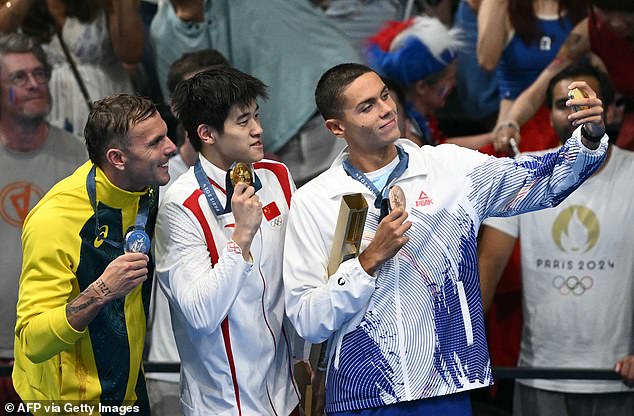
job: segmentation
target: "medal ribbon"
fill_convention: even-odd
[[[91,205],[95,214],[95,232],[96,236],[115,248],[121,248],[123,244],[107,238],[103,238],[99,236],[98,202],[96,196],[96,167],[94,164],[87,176],[86,183],[87,191]],[[134,227],[132,228],[145,232],[145,228],[149,215],[152,189],[140,198],[139,203],[139,207]]]
[[[208,178],[204,172],[200,160],[197,160],[194,166],[194,172],[199,186],[206,198],[209,206],[217,217],[218,216],[231,212],[231,198],[233,194],[233,185],[231,182],[229,172],[227,172],[226,179],[226,206],[223,207],[214,190]],[[256,192],[263,187],[257,175],[253,171],[254,181],[254,186]]]
[[[391,182],[402,175],[408,166],[409,156],[404,150],[397,146],[397,150],[399,161],[390,174],[383,189],[379,190],[365,174],[355,167],[347,159],[343,163],[343,168],[347,174],[368,188],[375,196],[375,200],[374,204],[375,208],[380,209],[380,213],[379,222],[388,214],[388,193]]]

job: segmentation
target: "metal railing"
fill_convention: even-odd
[[[621,376],[612,369],[601,369],[559,368],[538,368],[516,367],[493,367],[492,372],[494,379],[566,379],[589,380],[620,380]],[[174,373],[180,371],[180,363],[173,363],[144,362],[145,373]],[[11,374],[12,366],[0,366],[0,376],[7,376]]]

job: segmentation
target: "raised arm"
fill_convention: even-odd
[[[492,71],[496,68],[509,36],[510,30],[510,22],[507,11],[508,4],[508,0],[482,0],[478,12],[478,23],[477,56],[479,65],[484,69],[488,71]]]
[[[142,58],[144,42],[143,24],[141,18],[139,10],[139,0],[110,0],[110,6],[108,9],[108,16],[109,32],[114,51],[116,55],[123,63],[133,65],[137,64]]]
[[[494,132],[494,147],[499,150],[508,148],[509,137],[519,138],[519,128],[536,114],[545,99],[547,87],[552,77],[572,63],[587,55],[591,51],[588,30],[588,21],[586,17],[576,25],[558,52],[556,57],[541,73],[531,86],[525,90],[520,95],[513,103],[501,123],[502,128],[497,128]]]

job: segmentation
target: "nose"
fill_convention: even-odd
[[[391,116],[395,111],[395,104],[393,100],[390,95],[386,101],[381,100],[379,101],[380,109],[380,116],[383,118]]]
[[[253,120],[253,125],[250,132],[251,136],[256,137],[262,136],[263,130],[259,121],[260,120]]]
[[[32,88],[38,88],[40,84],[35,77],[33,73],[29,72],[27,74],[27,87]]]
[[[177,149],[177,148],[173,141],[167,137],[166,144],[164,151],[164,154],[169,155],[173,154]]]

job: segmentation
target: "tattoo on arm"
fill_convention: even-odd
[[[99,279],[96,281],[95,282],[96,288],[100,291],[103,296],[107,296],[112,293],[111,292],[109,288],[105,283],[103,280]]]
[[[82,296],[81,300],[79,297],[72,302],[67,305],[66,310],[67,315],[69,318],[74,315],[85,309],[91,305],[97,303],[100,298],[92,296],[84,300]]]
[[[66,306],[66,313],[69,320],[82,311],[92,305],[99,302],[101,297],[104,297],[110,294],[111,292],[107,285],[100,278],[87,288],[77,297]]]

